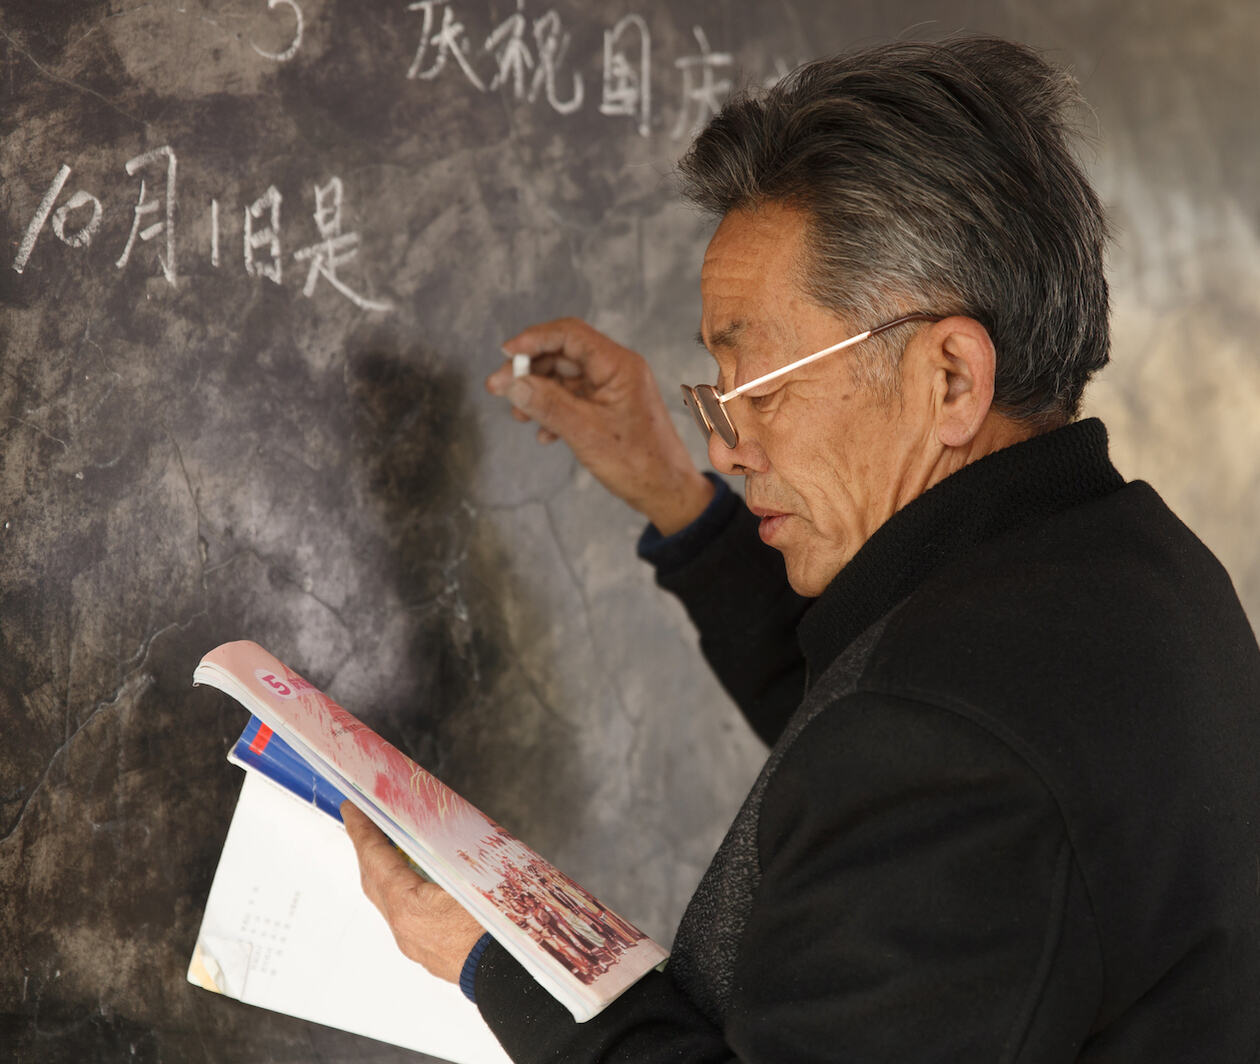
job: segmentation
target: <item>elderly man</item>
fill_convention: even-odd
[[[733,101],[699,137],[682,166],[689,195],[721,218],[704,260],[702,338],[717,363],[717,384],[684,389],[718,471],[744,477],[745,503],[693,467],[642,359],[574,320],[529,328],[504,349],[532,357],[533,374],[515,382],[506,368],[487,382],[548,440],[560,437],[608,488],[651,519],[639,550],[697,623],[705,656],[772,752],[684,915],[667,971],[648,976],[596,1018],[579,1026],[437,888],[421,885],[361,819],[348,815],[369,890],[408,954],[465,986],[510,1054],[520,1061],[1255,1061],[1260,1044],[1260,651],[1224,570],[1145,483],[1125,483],[1110,464],[1102,424],[1075,421],[1084,384],[1108,358],[1103,212],[1067,145],[1065,112],[1077,102],[1070,80],[1022,47],[986,38],[897,45],[813,63],[762,97]]]

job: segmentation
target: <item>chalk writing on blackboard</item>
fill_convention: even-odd
[[[582,106],[585,93],[581,72],[573,71],[566,96],[562,96],[558,80],[572,39],[556,11],[550,9],[531,23],[525,13],[525,0],[516,0],[516,9],[488,34],[479,54],[493,61],[493,70],[488,78],[479,71],[471,56],[473,49],[464,24],[460,21],[453,0],[418,0],[408,5],[408,10],[422,14],[419,44],[406,76],[413,80],[435,80],[453,59],[471,85],[483,93],[510,86],[514,99],[533,103],[542,95],[559,114],[572,114]],[[532,30],[532,43],[525,35]]]
[[[584,98],[584,84],[580,72],[573,72],[571,93],[566,101],[559,97],[556,82],[557,74],[570,45],[570,36],[563,28],[558,15],[552,10],[533,22],[533,36],[537,52],[536,60],[525,37],[528,21],[524,13],[524,0],[517,0],[517,10],[492,31],[485,43],[485,50],[493,54],[498,68],[488,87],[492,91],[511,81],[514,99],[534,102],[542,89],[548,102],[559,114],[570,114],[580,108]]]
[[[211,199],[211,263],[213,267],[218,268],[220,264],[219,223],[219,204],[217,199]]]
[[[53,206],[71,172],[71,168],[63,163],[36,210],[20,244],[13,266],[16,272],[22,273],[32,253],[36,242],[46,223]]]
[[[525,99],[525,85],[527,74],[535,65],[528,46],[524,39],[527,21],[523,13],[524,0],[517,0],[517,11],[506,19],[491,33],[486,42],[486,50],[494,52],[499,68],[488,86],[493,91],[511,80],[516,100]]]
[[[100,223],[102,215],[102,206],[99,200],[80,188],[52,215],[52,226],[56,236],[71,247],[83,247],[89,245]],[[66,221],[70,214],[90,204],[92,212],[87,221],[82,223],[77,229],[67,232]]]
[[[79,188],[52,216],[52,224],[55,235],[71,247],[89,246],[101,220],[102,209],[99,199]],[[14,268],[18,273],[22,273],[54,205],[72,171],[68,165],[63,164],[46,192],[29,224],[14,261]],[[71,213],[89,205],[93,208],[90,217],[76,228],[66,225]]]
[[[488,34],[481,49],[476,48],[454,0],[412,0],[407,9],[421,15],[419,42],[405,77],[430,82],[455,67],[478,93],[506,89],[518,101],[533,103],[541,96],[560,114],[571,114],[581,109],[585,94],[581,71],[564,72],[571,39],[555,9],[529,21],[524,0],[516,0],[516,9]],[[649,26],[641,15],[630,13],[604,32],[600,114],[631,117],[640,136],[650,136],[652,111],[652,44]],[[676,140],[698,131],[721,107],[732,87],[733,54],[713,49],[702,26],[691,28],[699,51],[673,60],[681,80],[681,103],[670,136]],[[775,72],[763,80],[770,86],[788,71],[783,59],[775,59]],[[567,86],[563,97],[557,87],[563,82]]]
[[[421,12],[423,19],[420,42],[406,78],[429,80],[436,78],[445,68],[448,58],[453,58],[471,83],[480,91],[486,91],[486,87],[468,59],[469,44],[465,37],[465,27],[456,20],[450,0],[419,0],[408,5],[408,11]],[[441,8],[441,26],[435,32],[435,9]]]
[[[177,155],[168,144],[127,160],[123,168],[132,177],[140,176],[140,187],[133,207],[129,236],[115,265],[120,271],[127,266],[138,246],[164,236],[164,250],[157,253],[159,271],[169,284],[176,287],[176,207]],[[380,312],[393,310],[391,301],[368,298],[349,284],[338,271],[359,256],[362,242],[358,231],[343,231],[344,184],[336,174],[322,184],[314,184],[315,208],[313,215],[319,240],[292,253],[296,262],[309,263],[302,294],[311,299],[321,278],[361,309]],[[70,248],[89,248],[105,214],[100,198],[80,188],[58,207],[57,202],[73,170],[63,163],[32,216],[12,265],[15,271],[22,274],[50,217],[53,234]],[[242,209],[243,264],[246,274],[281,284],[284,276],[281,228],[282,194],[273,184],[264,193]],[[216,269],[220,264],[221,228],[219,199],[210,200],[210,263]],[[164,171],[163,195],[155,198],[145,175]]]
[[[296,0],[268,0],[268,10],[274,10],[279,4],[290,8],[295,19],[294,35],[288,47],[279,52],[272,52],[263,49],[251,41],[251,45],[257,54],[267,59],[279,62],[288,62],[296,55],[301,45],[304,27],[303,14]]]
[[[137,236],[143,243],[165,234],[166,256],[158,256],[163,275],[172,287],[176,284],[175,261],[175,234],[174,223],[177,158],[169,146],[163,146],[128,160],[124,166],[128,175],[135,176],[141,169],[166,159],[165,202],[164,218],[141,228],[142,221],[161,210],[163,201],[147,198],[147,184],[142,176],[137,202],[133,210],[133,219],[130,233],[122,253],[115,265],[121,270],[128,264]]]
[[[571,37],[555,9],[532,18],[527,12],[528,0],[514,0],[514,9],[476,46],[460,15],[463,0],[411,0],[406,9],[421,16],[419,42],[406,75],[411,80],[430,81],[457,68],[476,92],[503,91],[522,103],[542,100],[560,115],[570,115],[584,106],[585,82],[570,53]],[[114,266],[124,270],[143,245],[162,238],[156,249],[157,268],[170,286],[177,286],[177,156],[169,144],[128,159],[123,169],[140,183],[131,210],[129,233]],[[653,39],[645,18],[630,12],[604,31],[599,112],[605,116],[629,118],[640,137],[651,135]],[[362,243],[358,231],[342,231],[343,185],[335,175],[315,187],[314,221],[320,238],[292,255],[307,266],[302,293],[312,299],[321,279],[361,309],[382,312],[393,309],[389,300],[367,298],[339,271],[359,256]],[[12,264],[17,273],[23,273],[45,228],[70,248],[90,248],[108,212],[99,197],[82,187],[60,200],[73,170],[63,162],[31,218]],[[732,89],[733,55],[714,50],[702,25],[692,26],[697,51],[672,61],[681,81],[681,100],[669,134],[674,140],[695,132],[717,113]],[[243,209],[243,262],[246,275],[282,284],[281,192],[272,185]],[[266,0],[269,11],[285,10],[293,17],[292,38],[284,51],[254,50],[269,60],[288,63],[300,49],[305,24],[299,0]],[[221,263],[221,203],[216,197],[209,202],[210,265],[217,269]],[[776,57],[774,72],[763,79],[767,87],[788,73],[785,61]]]
[[[538,51],[538,66],[529,98],[531,102],[536,98],[539,81],[543,82],[547,102],[560,114],[571,114],[581,107],[584,96],[583,82],[580,72],[572,73],[572,94],[567,101],[562,101],[558,94],[556,82],[559,67],[563,63],[570,44],[570,35],[564,31],[558,14],[553,9],[534,21],[534,34]]]
[[[339,177],[333,176],[327,184],[315,187],[316,201],[315,222],[322,238],[321,242],[297,251],[294,256],[298,261],[311,261],[303,291],[304,296],[310,298],[321,276],[340,293],[364,310],[387,311],[394,309],[390,302],[369,300],[353,290],[336,275],[338,267],[346,264],[358,255],[360,240],[358,232],[341,233],[341,217],[343,186]]]
[[[720,108],[732,85],[728,77],[717,78],[717,71],[730,69],[733,57],[727,52],[713,52],[703,28],[696,24],[693,29],[700,53],[676,58],[675,65],[683,75],[683,100],[672,135],[675,138],[698,132]],[[689,123],[688,117],[694,107],[694,117]]]
[[[651,111],[651,39],[649,29],[644,19],[636,14],[628,14],[604,34],[603,84],[600,112],[610,116],[622,115],[635,117],[639,135],[649,136]],[[634,56],[637,49],[637,64]]]
[[[243,215],[243,241],[245,269],[248,275],[265,277],[278,285],[282,280],[282,264],[280,238],[280,216],[282,196],[273,184],[265,193],[246,208]],[[268,218],[266,225],[256,231],[255,222],[263,217],[264,212]],[[258,258],[255,253],[264,248],[269,252],[266,258]]]

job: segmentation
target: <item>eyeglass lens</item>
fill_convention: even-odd
[[[700,406],[709,423],[728,447],[735,448],[739,439],[715,388],[708,385],[696,387],[695,392]]]
[[[680,385],[684,404],[691,413],[699,429],[706,438],[711,432],[711,428],[698,404],[698,400],[691,386]]]
[[[681,390],[684,403],[691,412],[698,427],[707,439],[715,430],[728,447],[734,448],[738,442],[738,436],[714,387],[710,385],[700,385],[694,386],[682,385]]]
[[[735,426],[731,424],[731,419],[718,396],[717,389],[710,385],[697,385],[693,390],[694,395],[709,426],[709,431],[717,432],[722,438],[722,442],[732,449],[741,438],[736,435]]]

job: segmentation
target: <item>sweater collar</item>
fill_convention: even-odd
[[[818,678],[851,641],[919,587],[938,567],[987,541],[1118,489],[1125,482],[1109,461],[1106,430],[1101,421],[1091,418],[1029,439],[986,456],[962,468],[904,506],[873,534],[806,612],[797,629],[811,678]]]

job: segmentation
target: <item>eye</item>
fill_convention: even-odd
[[[777,394],[777,389],[770,392],[757,395],[747,395],[746,397],[755,410],[762,411],[770,408]]]

